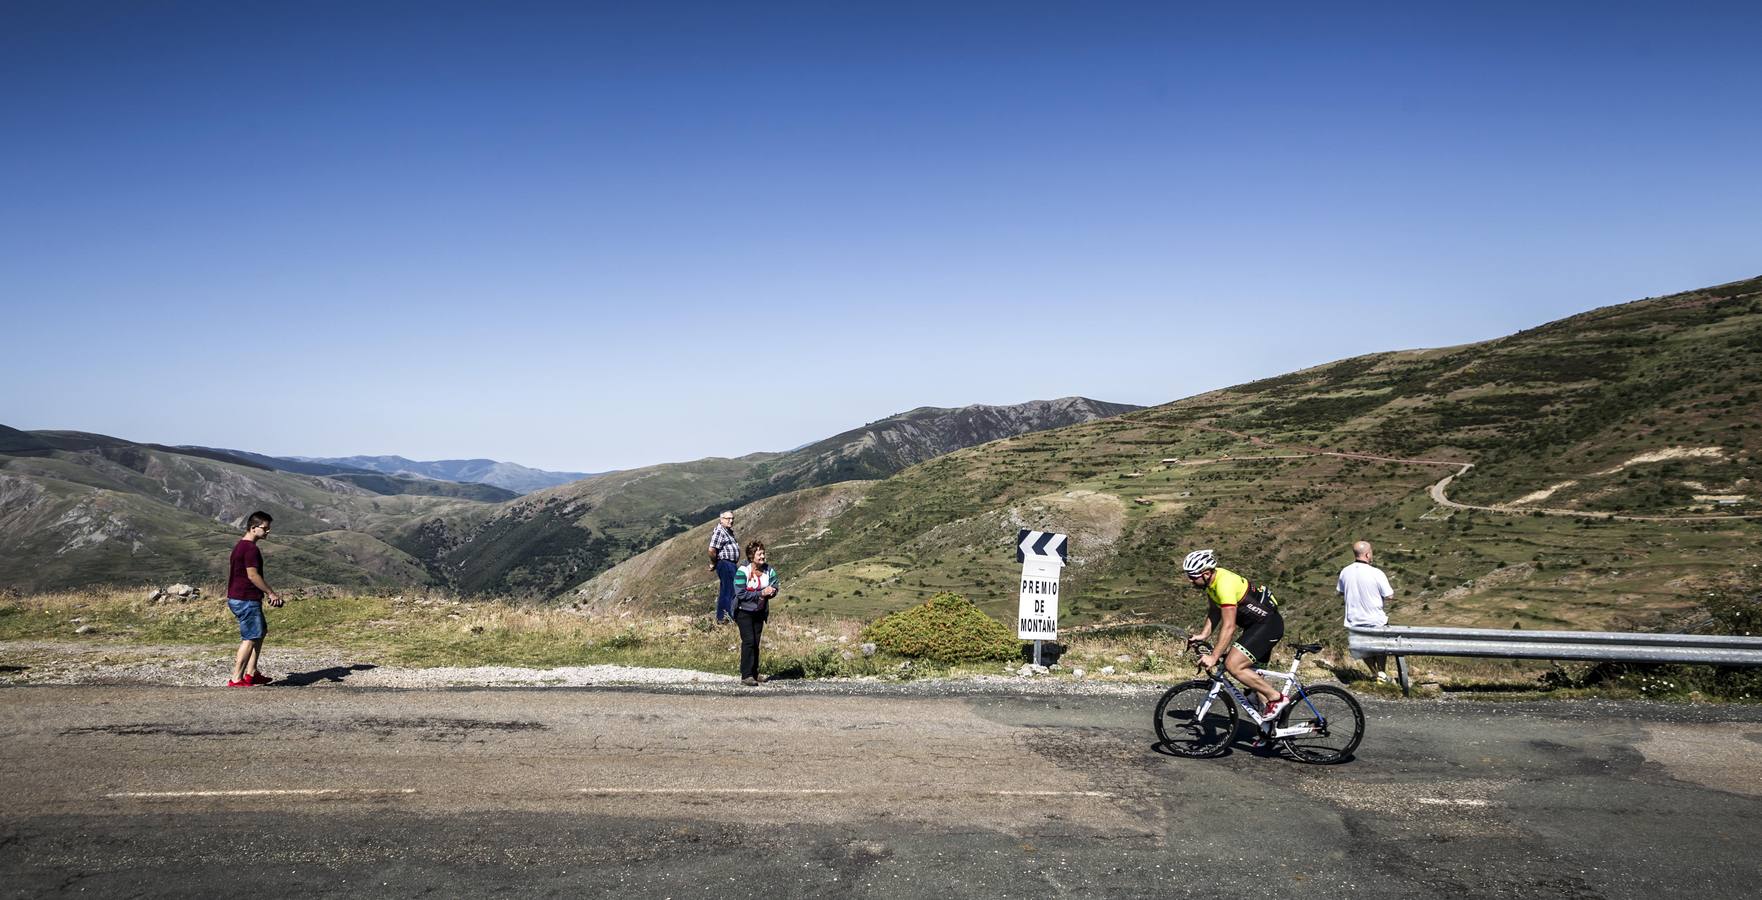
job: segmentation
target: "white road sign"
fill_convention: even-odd
[[[1061,566],[1068,555],[1067,544],[1067,536],[1063,534],[1023,529],[1018,532],[1018,562],[1027,562],[1033,559],[1044,559],[1055,558]]]
[[[1018,638],[1025,640],[1056,640],[1059,610],[1060,572],[1065,563],[1067,535],[1023,529],[1018,536],[1018,559],[1023,563],[1018,611]]]

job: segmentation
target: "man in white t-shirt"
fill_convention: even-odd
[[[1384,572],[1372,564],[1372,548],[1369,542],[1361,540],[1352,545],[1355,561],[1341,570],[1337,584],[1337,591],[1344,596],[1345,624],[1349,627],[1383,627],[1389,622],[1384,609],[1384,602],[1393,596],[1393,591]],[[1363,658],[1379,681],[1386,681],[1386,654],[1365,654]]]

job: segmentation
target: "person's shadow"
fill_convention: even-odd
[[[376,665],[363,663],[346,666],[336,666],[309,672],[289,674],[275,681],[272,686],[291,686],[296,687],[307,686],[323,681],[338,683],[344,680],[351,672],[373,670]]]

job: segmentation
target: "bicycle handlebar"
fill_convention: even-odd
[[[1199,659],[1213,652],[1214,648],[1210,641],[1200,640],[1193,640],[1189,638],[1188,647],[1195,650]],[[1223,663],[1220,658],[1208,673],[1212,677],[1217,677],[1219,672],[1223,671]]]

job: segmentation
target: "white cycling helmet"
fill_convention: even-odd
[[[1216,553],[1210,549],[1201,549],[1190,553],[1183,559],[1182,568],[1189,577],[1200,575],[1217,567]]]

